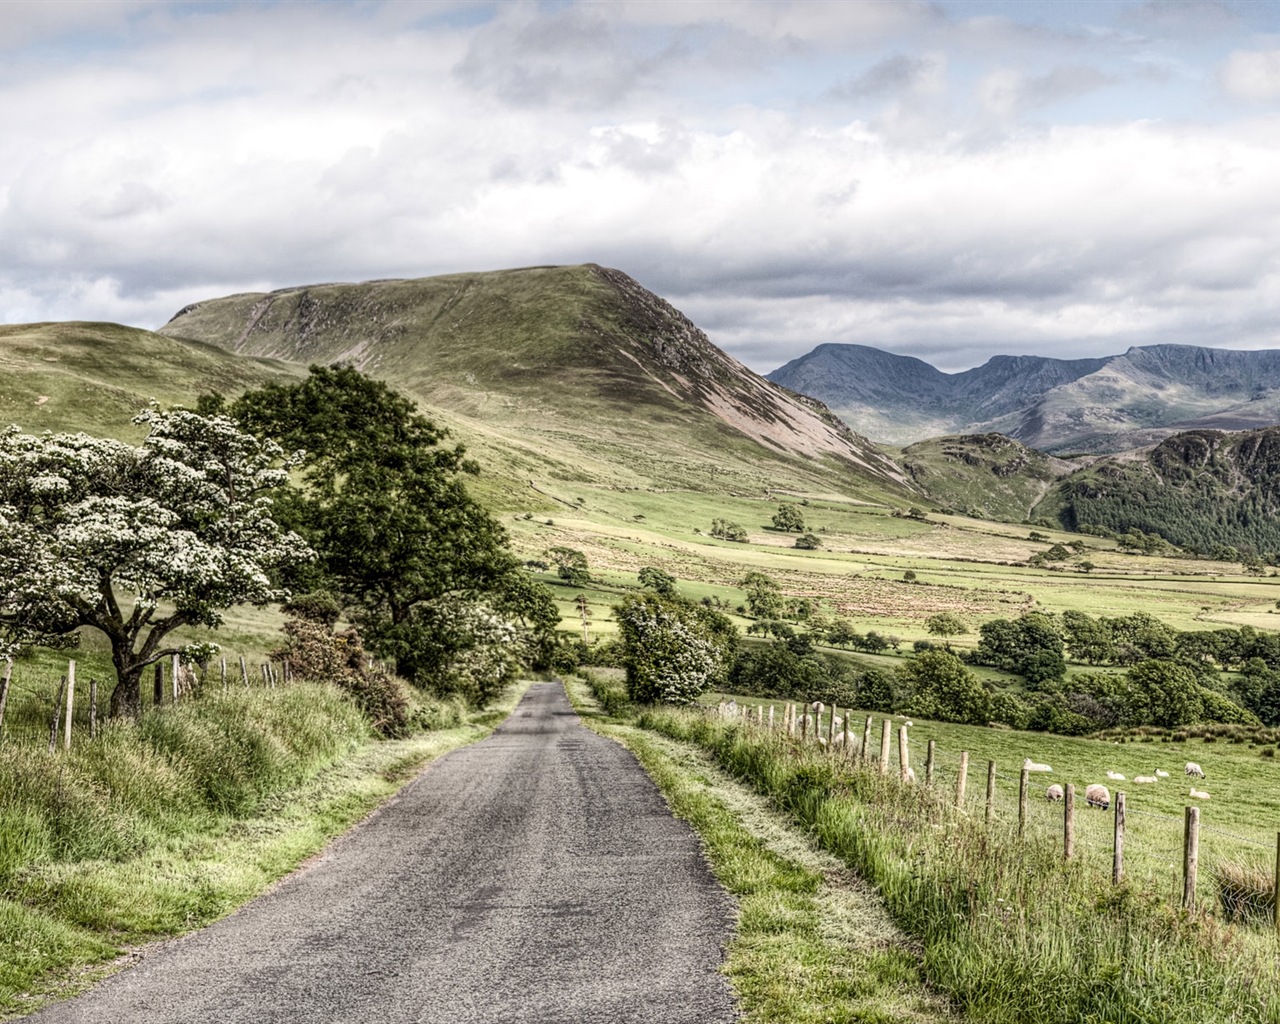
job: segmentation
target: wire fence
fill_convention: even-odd
[[[89,667],[70,658],[61,668],[51,668],[47,661],[29,664],[20,660],[0,663],[0,744],[32,746],[47,743],[49,751],[68,748],[72,743],[95,739],[108,715],[116,678],[114,669],[103,670],[100,662]],[[224,654],[214,660],[197,666],[184,663],[174,655],[146,667],[139,687],[142,710],[181,703],[210,689],[227,690],[277,687],[293,680],[293,674],[288,660],[268,660],[235,654]]]
[[[1108,785],[1077,787],[1053,781],[1047,767],[1027,761],[1013,769],[973,758],[966,751],[943,751],[931,740],[923,750],[911,746],[909,719],[839,712],[819,705],[741,705],[728,701],[711,710],[722,717],[735,719],[784,739],[798,751],[816,748],[868,770],[913,785],[931,787],[937,799],[970,816],[978,816],[994,827],[1015,824],[1018,837],[1040,849],[1056,844],[1062,856],[1117,882],[1139,886],[1178,907],[1210,913],[1230,921],[1280,926],[1276,919],[1276,894],[1280,886],[1280,832],[1251,835],[1213,825],[1208,808],[1192,802],[1178,815],[1134,805],[1146,798],[1147,778],[1128,791],[1111,788],[1130,780],[1108,779]]]

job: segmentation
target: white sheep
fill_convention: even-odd
[[[1091,784],[1087,786],[1085,793],[1086,804],[1091,807],[1096,807],[1105,810],[1109,810],[1110,800],[1110,793],[1106,786],[1099,784]]]
[[[1048,765],[1034,762],[1029,758],[1025,758],[1023,765],[1023,770],[1030,772],[1052,772],[1052,768]]]
[[[1061,802],[1064,798],[1064,791],[1062,786],[1058,784],[1051,784],[1047,789],[1045,795],[1047,800],[1053,802]]]
[[[1210,794],[1204,791],[1198,790],[1191,786],[1189,793],[1190,798],[1205,800],[1210,798]]]
[[[1185,774],[1189,777],[1205,778],[1205,774],[1199,763],[1187,762],[1185,766]]]
[[[1159,778],[1169,778],[1171,773],[1160,769],[1155,770],[1155,775]]]
[[[1109,779],[1117,781],[1125,781],[1126,779],[1125,775],[1114,771],[1108,771],[1106,774]]]
[[[1136,784],[1153,784],[1158,782],[1157,777],[1153,776],[1140,775],[1134,777],[1133,782]]]

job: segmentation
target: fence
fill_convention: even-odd
[[[107,711],[105,704],[114,685],[114,672],[78,672],[77,660],[68,660],[61,673],[44,665],[5,661],[0,672],[0,743],[35,743],[47,739],[49,753],[69,748],[73,741],[96,738]],[[233,688],[278,687],[294,679],[289,660],[250,662],[246,657],[233,655],[199,666],[185,665],[176,654],[157,662],[144,675],[141,691],[145,708],[171,705],[196,696],[210,686],[226,690]]]
[[[1109,792],[1106,802],[1090,799],[1087,790],[1068,783],[1045,786],[1049,778],[1028,761],[1006,772],[994,761],[971,763],[970,751],[943,752],[929,739],[921,761],[912,761],[921,751],[912,749],[908,719],[883,717],[876,729],[876,716],[829,708],[821,704],[750,705],[722,702],[714,712],[787,741],[799,751],[816,748],[877,774],[933,790],[935,798],[968,815],[981,815],[987,825],[1016,823],[1016,836],[1021,842],[1057,845],[1064,860],[1079,862],[1085,870],[1109,874],[1113,884],[1132,883],[1163,895],[1171,903],[1191,911],[1215,912],[1233,921],[1267,922],[1280,938],[1280,915],[1276,915],[1276,893],[1280,891],[1280,832],[1270,841],[1213,826],[1199,805],[1187,805],[1180,816],[1134,806],[1136,792]],[[1202,871],[1202,846],[1218,858],[1210,871]]]

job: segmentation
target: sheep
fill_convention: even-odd
[[[1200,765],[1194,762],[1187,762],[1185,766],[1185,774],[1189,777],[1205,778],[1205,774]]]
[[[917,780],[916,774],[913,768],[909,767],[906,770],[906,781],[910,783],[915,783]]]
[[[1211,795],[1204,791],[1198,790],[1191,786],[1189,793],[1189,797],[1196,799],[1209,799]]]
[[[1034,762],[1030,758],[1026,758],[1022,766],[1024,771],[1033,772],[1052,772],[1052,768],[1048,765]]]
[[[1153,776],[1140,775],[1134,777],[1133,782],[1136,784],[1153,784],[1158,782],[1157,777]]]
[[[1064,791],[1062,786],[1058,784],[1051,784],[1046,791],[1045,796],[1048,801],[1055,802],[1061,802],[1064,798]]]
[[[1155,770],[1155,775],[1159,778],[1169,778],[1170,776],[1169,772],[1159,769]]]
[[[1125,781],[1126,779],[1125,775],[1114,771],[1108,771],[1106,774],[1109,779],[1117,781]]]
[[[1086,802],[1087,806],[1108,810],[1111,800],[1109,791],[1106,786],[1094,783],[1087,786],[1085,793]]]

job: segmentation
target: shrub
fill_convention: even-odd
[[[721,613],[694,603],[647,594],[629,595],[614,609],[622,646],[628,696],[638,703],[666,702],[679,704],[692,703],[702,692],[726,678],[738,636],[731,622]]]

